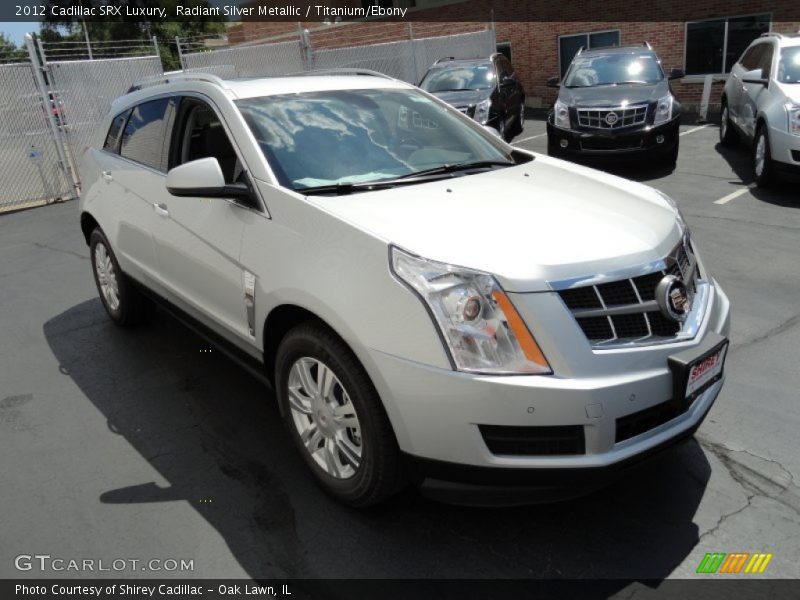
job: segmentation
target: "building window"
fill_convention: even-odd
[[[512,59],[512,51],[510,42],[501,42],[496,44],[496,52],[503,54],[510,62]]]
[[[733,65],[752,41],[770,30],[771,15],[769,13],[691,22],[686,23],[685,48],[685,74],[690,75],[721,74],[729,73]]]
[[[620,45],[620,30],[610,30],[608,31],[603,31],[570,35],[559,36],[559,56],[560,76],[563,78],[573,58],[581,48],[586,50],[596,48],[616,46]]]

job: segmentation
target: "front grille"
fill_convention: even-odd
[[[643,140],[642,136],[632,136],[615,139],[599,137],[593,137],[582,139],[581,144],[582,149],[587,150],[607,151],[622,150],[631,150],[643,147]]]
[[[581,127],[600,129],[616,129],[644,124],[646,120],[647,112],[647,104],[633,106],[593,109],[595,108],[577,108],[578,122]]]
[[[561,426],[509,426],[479,425],[480,432],[490,452],[496,455],[534,456],[575,455],[585,454],[585,446],[584,427],[579,425]]]
[[[616,419],[616,425],[615,444],[629,439],[662,425],[683,414],[688,410],[691,404],[686,402],[676,403],[672,401],[667,401],[635,413]]]
[[[662,314],[655,300],[655,289],[665,275],[672,274],[686,282],[690,302],[695,297],[699,275],[695,257],[688,240],[679,244],[664,261],[664,268],[644,275],[598,284],[561,290],[559,294],[565,305],[569,308],[586,337],[596,347],[618,343],[645,343],[673,338],[681,332],[681,323],[669,319]]]

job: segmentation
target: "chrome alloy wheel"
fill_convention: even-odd
[[[347,479],[355,475],[361,462],[362,452],[362,441],[358,416],[348,393],[332,370],[316,358],[301,357],[290,368],[288,383],[288,398],[294,424],[303,444],[316,463],[329,475],[338,479]]]
[[[727,134],[728,124],[728,109],[726,104],[722,110],[720,130],[721,138],[724,139]]]
[[[118,311],[120,303],[119,289],[116,272],[111,258],[104,244],[98,243],[95,248],[95,268],[98,284],[101,292],[109,308],[113,311]]]
[[[755,151],[754,171],[757,177],[760,177],[764,172],[766,156],[766,138],[762,133],[758,138]]]

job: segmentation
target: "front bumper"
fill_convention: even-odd
[[[679,415],[620,440],[618,419],[662,406],[672,398],[673,381],[667,358],[679,352],[699,348],[716,334],[729,335],[729,301],[717,284],[713,285],[702,326],[693,340],[664,345],[610,350],[593,350],[578,328],[567,321],[554,323],[559,335],[547,336],[537,325],[534,311],[552,323],[555,318],[542,309],[550,293],[514,294],[512,300],[534,332],[542,331],[536,338],[554,368],[554,376],[484,376],[431,367],[376,351],[370,351],[371,375],[385,403],[400,446],[422,478],[429,477],[478,484],[504,485],[547,484],[550,477],[560,481],[565,471],[571,472],[570,479],[589,481],[605,469],[613,470],[691,433],[699,426],[722,387],[722,379],[711,386]],[[568,454],[524,455],[492,454],[480,426],[576,427],[582,430],[584,445],[581,451]]]
[[[774,128],[770,128],[769,134],[771,149],[771,154],[775,167],[782,172],[798,175],[800,175],[800,136],[790,134],[784,129]]]
[[[678,117],[667,123],[657,126],[626,127],[615,130],[584,129],[578,130],[560,128],[547,121],[548,146],[557,154],[568,156],[583,156],[597,158],[610,158],[642,154],[664,154],[673,150],[678,141],[680,118]],[[568,144],[564,148],[563,143]]]

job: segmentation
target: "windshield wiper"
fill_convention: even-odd
[[[306,195],[328,194],[345,195],[352,193],[394,187],[400,185],[410,185],[421,180],[427,180],[428,177],[462,171],[499,166],[507,167],[517,165],[512,161],[485,160],[442,165],[438,167],[410,173],[391,179],[362,182],[344,182],[294,189],[299,193]]]
[[[432,168],[406,174],[398,177],[392,181],[404,180],[432,175],[444,174],[480,168],[488,168],[494,166],[514,166],[518,164],[512,161],[490,160],[477,161],[447,164]]]

